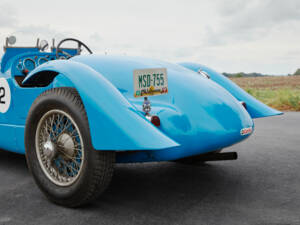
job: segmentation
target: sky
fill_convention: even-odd
[[[46,39],[51,44],[51,39],[55,38],[57,42],[63,38],[70,37],[78,38],[89,46],[95,53],[104,54],[121,54],[156,58],[171,62],[194,62],[203,64],[221,72],[257,72],[275,75],[284,75],[295,72],[300,66],[300,0],[253,0],[249,1],[241,0],[141,0],[84,0],[80,1],[64,0],[39,1],[35,0],[18,0],[12,1],[0,0],[0,43],[5,41],[5,37],[12,35],[17,37],[16,46],[34,46],[37,38]],[[0,52],[3,53],[2,47]]]

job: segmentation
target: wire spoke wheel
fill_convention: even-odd
[[[37,127],[36,138],[36,153],[41,167],[46,176],[54,183],[59,186],[68,186],[74,183],[80,175],[84,158],[84,149],[82,137],[77,125],[70,115],[60,110],[51,110],[44,115],[40,120]]]
[[[113,175],[115,161],[116,155],[115,151],[101,150],[94,149],[91,138],[88,118],[81,98],[76,89],[67,87],[48,89],[40,95],[33,103],[27,116],[25,134],[26,159],[28,167],[35,181],[38,186],[48,199],[57,204],[69,207],[78,207],[88,203],[104,192],[109,185]]]

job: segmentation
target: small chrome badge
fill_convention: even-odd
[[[249,128],[245,128],[241,129],[240,134],[243,135],[251,134],[253,129],[251,128],[253,127],[247,127]]]

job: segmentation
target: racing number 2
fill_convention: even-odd
[[[5,104],[5,101],[3,99],[5,96],[5,88],[4,87],[0,87],[0,104]]]
[[[2,113],[6,113],[10,107],[11,100],[11,96],[10,87],[6,79],[1,77],[0,78],[0,114]]]

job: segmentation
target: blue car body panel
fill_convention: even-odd
[[[208,67],[201,65],[202,64],[184,62],[179,64],[183,66],[196,72],[200,70],[202,70],[209,74],[212,80],[220,85],[228,91],[237,99],[240,101],[244,101],[247,105],[247,110],[253,119],[254,118],[258,118],[279,115],[283,113],[269,107],[261,102],[250,95],[237,85],[233,82],[223,75]]]
[[[241,130],[245,128],[255,128],[251,117],[257,117],[262,114],[262,110],[251,107],[247,110],[240,104],[239,99],[249,103],[230,89],[230,85],[226,83],[221,83],[220,78],[207,79],[197,73],[195,69],[185,64],[183,66],[158,60],[139,57],[96,55],[76,56],[68,60],[53,60],[38,66],[27,75],[23,82],[23,86],[18,84],[15,79],[16,75],[21,75],[16,66],[21,57],[27,57],[35,54],[39,57],[54,57],[54,53],[28,52],[4,57],[5,61],[1,65],[5,67],[0,75],[8,81],[11,91],[11,105],[7,113],[0,113],[0,133],[7,133],[6,137],[0,137],[0,148],[21,153],[25,153],[24,140],[24,132],[27,115],[33,101],[44,91],[52,88],[65,87],[75,87],[82,99],[88,118],[93,147],[97,150],[117,150],[117,162],[134,162],[172,160],[217,150],[234,144],[246,139],[250,134],[242,135]],[[133,69],[159,68],[167,68],[169,92],[167,95],[151,96],[152,113],[160,117],[161,127],[155,127],[146,119],[142,110],[143,98],[134,98],[133,91]],[[54,73],[47,85],[40,87],[34,85],[41,76],[48,76],[47,73]],[[270,111],[264,115],[271,115]]]
[[[8,70],[11,66],[11,65],[14,61],[13,58],[18,57],[19,57],[20,54],[25,54],[29,52],[35,53],[39,53],[39,49],[35,47],[31,47],[33,48],[7,48],[6,51],[1,60],[1,69],[0,71],[3,73]]]
[[[32,71],[23,82],[24,84],[29,83],[33,77],[41,71],[56,71],[60,73],[60,76],[56,77],[56,81],[53,83],[52,88],[59,87],[67,87],[71,85],[76,88],[83,101],[88,118],[91,132],[92,142],[95,149],[100,150],[128,150],[161,149],[178,146],[178,144],[158,130],[138,111],[126,99],[105,77],[87,65],[71,60],[67,61],[63,60],[56,60],[44,64]],[[160,140],[155,143],[150,140]]]

